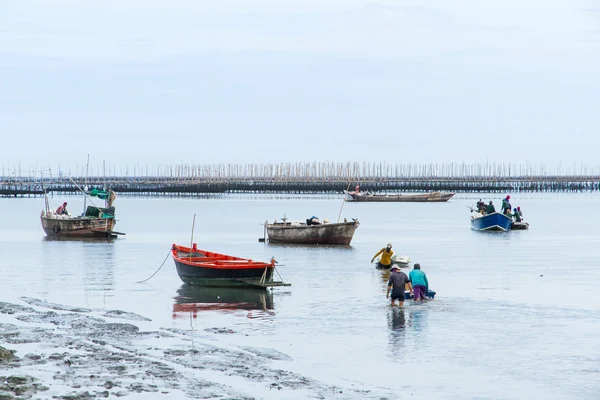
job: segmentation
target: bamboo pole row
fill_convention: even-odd
[[[561,176],[600,176],[600,166],[590,166],[586,164],[560,165],[553,168],[540,164],[527,163],[523,164],[490,162],[490,161],[474,163],[455,162],[420,164],[391,164],[384,162],[319,162],[228,164],[202,164],[142,165],[138,163],[132,165],[118,166],[104,162],[89,166],[89,175],[102,178],[117,177],[135,179],[153,178],[186,179],[215,179],[219,180],[254,179],[299,180],[329,179],[350,181],[354,180],[383,179],[442,178],[482,178],[486,179],[494,178]],[[37,164],[22,168],[20,164],[14,165],[8,164],[2,166],[1,182],[13,179],[34,178],[42,179],[47,178],[86,177],[86,165],[65,166],[42,166]]]

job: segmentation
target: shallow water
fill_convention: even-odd
[[[119,221],[115,229],[128,235],[115,241],[50,240],[44,236],[39,219],[43,198],[0,199],[0,247],[3,276],[1,301],[19,303],[22,296],[79,307],[115,309],[136,313],[152,319],[151,328],[181,328],[206,337],[208,331],[220,345],[272,348],[288,355],[291,360],[273,361],[273,366],[314,378],[332,387],[332,398],[339,397],[334,387],[397,393],[402,398],[412,395],[433,399],[520,399],[525,398],[600,399],[600,294],[596,289],[600,276],[598,267],[600,239],[595,229],[600,223],[597,194],[513,194],[511,204],[521,206],[530,230],[505,233],[481,233],[470,230],[468,207],[481,197],[499,203],[502,195],[456,195],[450,202],[439,204],[399,203],[343,204],[342,217],[358,218],[361,224],[350,247],[316,247],[272,245],[257,242],[263,234],[262,222],[285,216],[298,221],[314,215],[336,221],[343,203],[339,196],[265,196],[237,195],[209,198],[139,198],[120,196],[115,203]],[[183,286],[169,257],[155,277],[144,283],[135,283],[151,276],[165,260],[172,243],[189,245],[194,213],[197,218],[193,237],[199,248],[263,260],[275,256],[280,274],[293,286],[266,292],[195,290]],[[375,269],[370,257],[387,242],[392,242],[396,252],[420,263],[437,295],[435,300],[424,304],[406,303],[403,309],[391,308],[385,298],[386,273]],[[70,211],[84,207],[80,197],[69,197]],[[280,393],[281,398],[298,398],[299,393]],[[63,198],[49,199],[56,207]],[[233,379],[229,384],[244,386]]]

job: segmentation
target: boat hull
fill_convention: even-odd
[[[507,231],[511,229],[512,222],[512,218],[500,213],[494,212],[494,213],[482,215],[478,214],[471,216],[471,229],[478,231]]]
[[[434,299],[436,292],[431,290],[428,290],[426,294],[426,297],[432,299]],[[407,291],[405,291],[405,300],[414,299],[414,295]]]
[[[345,200],[349,202],[446,202],[455,195],[453,193],[435,192],[420,194],[411,194],[405,195],[401,194],[393,195],[369,195],[362,193],[350,192],[346,192],[347,196]]]
[[[513,230],[526,230],[529,228],[529,224],[526,222],[513,222],[511,228]]]
[[[269,263],[257,262],[252,260],[215,253],[200,251],[193,247],[190,259],[190,248],[173,245],[172,255],[178,275],[184,283],[191,285],[214,287],[258,287],[275,286],[278,282],[272,282],[274,266],[274,260]]]
[[[113,230],[116,221],[112,218],[80,217],[75,217],[69,216],[65,218],[56,217],[56,216],[51,217],[41,216],[42,227],[46,235],[56,237],[69,237],[92,238],[104,238],[117,237]]]
[[[268,236],[269,242],[274,243],[299,244],[317,244],[340,245],[350,245],[355,231],[359,225],[359,221],[355,220],[351,222],[333,223],[314,225],[299,224],[295,225],[289,222],[281,223],[267,224],[266,228]]]

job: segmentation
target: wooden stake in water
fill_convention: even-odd
[[[341,208],[339,213],[337,222],[339,223],[340,221],[341,215],[345,201],[345,200],[343,197]],[[346,192],[348,192],[351,184],[351,182],[349,182],[347,188]],[[344,197],[346,194],[347,193],[344,193]]]
[[[87,197],[85,192],[89,191],[88,190],[87,184],[89,168],[89,154],[87,155],[86,174],[84,184],[84,200],[83,215],[85,216],[87,208]]]
[[[191,235],[190,252],[190,262],[192,258],[192,254],[193,250],[192,251],[193,246],[193,242],[194,230],[195,224],[196,214],[194,214],[192,228]]]

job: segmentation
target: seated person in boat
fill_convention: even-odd
[[[312,217],[306,220],[306,224],[310,226],[311,225],[320,225],[321,223],[321,222],[318,217],[314,216],[312,216]]]
[[[516,208],[514,208],[513,212],[513,216],[515,220],[515,222],[522,222],[522,218],[518,209]]]
[[[399,306],[403,306],[405,298],[405,289],[407,286],[411,294],[413,294],[413,289],[409,278],[404,272],[400,271],[400,268],[396,265],[391,266],[391,273],[388,281],[387,286],[386,298],[390,298],[390,291],[391,293],[391,305],[394,306],[397,299],[399,303]]]
[[[492,201],[490,200],[489,204],[488,204],[486,209],[486,213],[488,213],[488,214],[496,212]]]
[[[392,263],[392,259],[391,259],[394,254],[394,252],[392,249],[392,245],[393,244],[389,243],[385,247],[378,251],[372,258],[371,263],[373,263],[373,262],[377,256],[381,255],[380,259],[378,263],[377,268],[390,268],[390,267]]]
[[[483,202],[481,198],[477,203],[477,211],[482,214],[484,214],[486,210],[486,206],[484,202]]]
[[[517,211],[521,220],[523,219],[523,216],[519,205],[517,208]]]
[[[63,204],[56,209],[55,213],[59,215],[67,215],[68,213],[66,208],[67,204],[67,202],[64,202]]]
[[[513,217],[513,214],[512,214],[510,209],[505,209],[507,210],[504,210],[503,214],[511,218]]]

